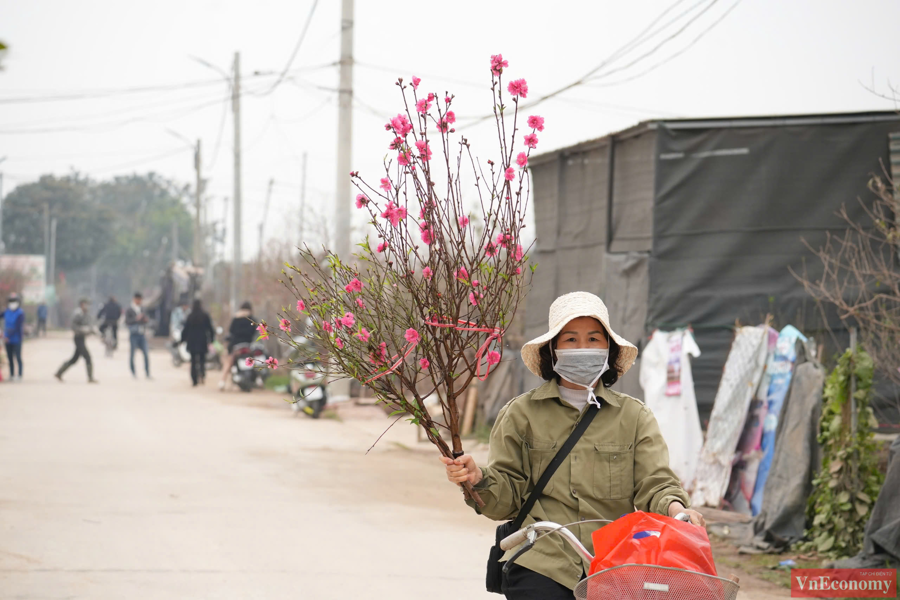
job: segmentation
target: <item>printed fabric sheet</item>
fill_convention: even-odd
[[[768,326],[761,325],[752,327],[748,326],[738,328],[725,365],[710,418],[706,439],[698,462],[693,486],[692,503],[697,506],[705,505],[715,507],[719,506],[727,488],[739,441],[747,417],[749,405],[760,383],[765,368],[768,346]]]

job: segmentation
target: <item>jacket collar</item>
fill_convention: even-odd
[[[534,399],[548,399],[553,398],[560,399],[559,385],[555,379],[551,379],[536,389],[532,397]],[[595,395],[611,405],[617,407],[621,407],[621,403],[614,393],[599,382],[597,386],[594,390]]]

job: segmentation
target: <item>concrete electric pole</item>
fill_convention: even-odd
[[[242,265],[241,206],[242,202],[241,185],[241,149],[240,126],[240,55],[237,51],[234,57],[232,95],[232,103],[234,127],[234,171],[233,212],[234,221],[232,233],[233,243],[233,259],[231,279],[231,310],[233,315],[241,301],[242,289],[241,285]]]
[[[335,234],[334,249],[342,261],[350,262],[351,202],[352,191],[350,178],[352,151],[353,50],[354,0],[342,0],[341,29],[341,44],[339,86],[338,154],[336,184],[335,213]],[[330,387],[332,400],[336,402],[350,400],[350,379],[346,377],[336,380]]]
[[[196,145],[194,159],[196,176],[195,205],[195,219],[193,237],[193,251],[192,262],[195,267],[203,267],[203,236],[201,223],[203,180],[202,181],[201,142],[198,138]]]
[[[258,228],[258,263],[261,264],[263,256],[264,238],[264,227],[270,203],[272,190],[274,183],[274,179],[270,178],[268,184],[263,213]]]
[[[354,0],[342,0],[340,73],[339,78],[339,98],[338,153],[336,185],[335,236],[335,245],[334,249],[343,262],[350,259],[351,184],[350,178],[352,151],[352,110],[353,88],[353,50]]]

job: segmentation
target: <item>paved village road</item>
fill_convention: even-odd
[[[153,380],[133,379],[127,369],[127,351],[106,359],[96,338],[89,341],[99,385],[87,385],[83,364],[74,365],[61,385],[51,375],[73,349],[69,336],[59,333],[25,344],[25,381],[0,384],[0,599],[318,599],[361,598],[401,600],[498,598],[483,591],[483,571],[495,524],[471,512],[445,479],[433,452],[415,448],[414,430],[399,424],[366,456],[365,452],[388,422],[374,409],[351,409],[343,420],[294,418],[280,396],[270,393],[219,393],[210,380],[205,388],[191,389],[186,365],[175,370],[163,349],[151,352]],[[741,594],[747,599],[775,597],[764,594]]]

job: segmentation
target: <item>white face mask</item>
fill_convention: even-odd
[[[8,305],[9,309],[13,311],[17,310],[19,306],[19,303],[17,302],[9,302]]]
[[[608,359],[610,350],[595,348],[582,348],[578,349],[555,349],[556,360],[553,365],[554,371],[567,381],[576,385],[582,386],[589,391],[589,402],[599,407],[599,402],[594,394],[593,390],[603,374],[609,370]]]

